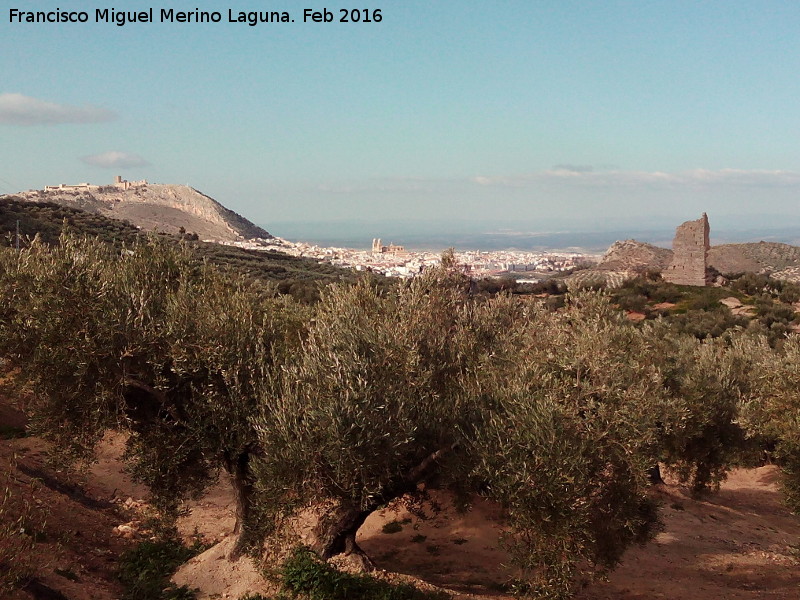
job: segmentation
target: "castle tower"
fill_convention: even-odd
[[[707,255],[710,248],[709,239],[710,230],[706,212],[702,216],[699,220],[685,222],[678,227],[673,242],[673,258],[671,264],[662,274],[664,280],[679,285],[706,286]]]

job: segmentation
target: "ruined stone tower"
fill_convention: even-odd
[[[706,212],[699,220],[685,222],[678,227],[673,242],[673,258],[671,264],[662,274],[664,280],[679,285],[706,286],[706,278],[707,257],[710,246],[709,241],[709,226]]]

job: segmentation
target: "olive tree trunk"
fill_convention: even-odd
[[[331,509],[325,511],[313,529],[311,549],[322,558],[326,560],[338,555],[347,556],[356,566],[365,571],[370,571],[376,568],[374,564],[359,546],[356,541],[357,532],[369,516],[379,505],[363,510],[350,504],[342,502],[334,505]]]
[[[225,457],[225,467],[229,476],[235,499],[235,524],[233,532],[237,538],[229,557],[232,561],[238,559],[244,552],[252,541],[249,537],[247,526],[251,515],[253,486],[250,474],[250,453],[242,452],[234,458]]]

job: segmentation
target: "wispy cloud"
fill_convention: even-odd
[[[91,105],[75,106],[54,103],[16,93],[1,93],[0,98],[0,123],[23,126],[42,125],[54,125],[70,123],[91,123],[108,121],[118,118],[115,113],[107,109]]]
[[[674,193],[679,194],[719,190],[734,191],[781,189],[800,192],[800,172],[781,170],[712,169],[697,169],[677,172],[607,169],[585,165],[559,164],[550,169],[527,173],[506,175],[482,174],[470,177],[388,177],[363,180],[341,180],[319,181],[309,186],[309,191],[326,195],[365,196],[383,194],[414,196],[437,195],[441,198],[462,194],[468,197],[471,192],[494,193],[506,190],[515,194],[574,192],[589,193],[619,193],[621,198],[631,194],[648,193]]]
[[[149,163],[143,158],[137,154],[115,151],[110,151],[103,153],[81,157],[82,161],[90,165],[105,168],[128,168],[149,166]]]
[[[555,171],[564,171],[576,173],[588,173],[594,171],[593,167],[589,165],[560,164],[554,166],[552,170]]]
[[[786,170],[749,170],[731,169],[711,170],[697,169],[687,173],[685,178],[696,183],[722,183],[749,186],[796,186],[800,184],[800,173]]]
[[[547,183],[559,183],[593,187],[629,187],[636,186],[659,187],[745,186],[764,187],[789,187],[800,186],[800,173],[786,170],[698,169],[680,172],[646,171],[626,171],[620,170],[596,171],[589,167],[577,167],[566,165],[558,165],[551,169],[527,174],[492,176],[481,175],[471,178],[471,183],[483,186],[512,187],[523,187]]]

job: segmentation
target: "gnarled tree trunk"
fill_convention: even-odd
[[[456,448],[456,443],[436,451],[427,456],[417,465],[410,469],[403,478],[394,482],[383,489],[381,493],[371,498],[371,502],[364,508],[343,500],[336,501],[322,514],[313,529],[311,547],[320,557],[326,560],[338,555],[345,555],[362,570],[369,571],[375,568],[374,564],[358,545],[356,541],[356,534],[369,516],[381,506],[406,494],[415,493],[418,485],[433,471],[436,463],[442,456]]]
[[[250,456],[249,452],[243,452],[233,457],[225,455],[225,468],[229,475],[235,498],[235,524],[233,533],[238,537],[229,557],[232,561],[238,559],[246,549],[251,540],[248,537],[247,524],[250,518],[253,487],[249,470]]]
[[[356,541],[356,534],[367,518],[379,505],[363,510],[350,504],[342,502],[334,505],[330,510],[325,511],[313,529],[311,547],[313,551],[326,560],[338,555],[342,554],[350,558],[353,563],[364,571],[370,571],[376,568],[374,564],[358,545]]]

